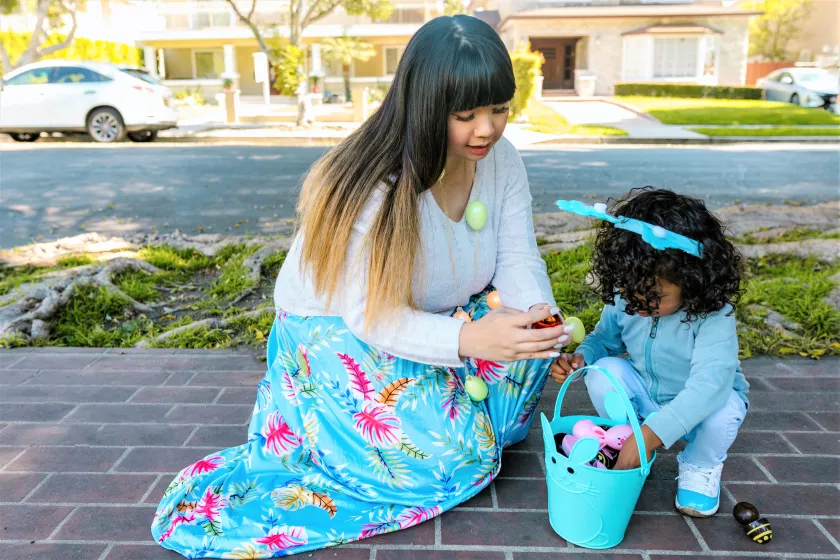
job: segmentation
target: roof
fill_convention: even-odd
[[[751,10],[710,5],[678,4],[680,5],[629,5],[544,8],[513,13],[507,16],[500,27],[513,20],[548,19],[605,18],[660,17],[675,17],[686,16],[691,17],[714,16],[722,16],[743,17],[759,15],[764,12],[757,10]]]
[[[724,32],[709,26],[694,24],[660,24],[658,25],[651,25],[623,33],[622,35],[661,34],[721,34]]]

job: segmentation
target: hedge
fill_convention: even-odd
[[[672,97],[681,98],[701,98],[759,100],[762,99],[762,89],[754,87],[722,86],[697,85],[689,84],[637,83],[620,83],[615,85],[615,95],[620,96]]]
[[[514,51],[510,53],[515,79],[516,89],[513,100],[511,102],[511,111],[514,118],[519,116],[526,108],[536,86],[536,80],[540,75],[542,66],[544,62],[543,55],[537,51],[531,51],[529,43],[525,48]]]
[[[69,47],[48,55],[43,59],[58,59],[109,62],[122,65],[141,66],[142,60],[140,49],[125,44],[99,40],[93,40],[82,37],[76,37]],[[10,60],[14,63],[22,56],[28,46],[31,33],[23,33],[11,31],[0,31],[0,40],[8,53]],[[63,40],[64,36],[52,33],[43,46],[55,45]],[[0,74],[5,72],[0,61]]]

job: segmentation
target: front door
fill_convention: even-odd
[[[543,90],[555,89],[574,89],[575,54],[577,38],[548,38],[544,39],[534,38],[531,42],[531,49],[542,53],[545,60],[542,71],[544,77]]]

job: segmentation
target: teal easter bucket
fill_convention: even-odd
[[[541,422],[544,436],[549,518],[553,530],[569,542],[585,548],[602,549],[614,547],[621,543],[655,456],[648,462],[640,425],[634,409],[624,389],[612,374],[600,367],[588,366],[570,374],[558,394],[553,421],[549,422],[545,415],[541,413]],[[585,418],[599,425],[611,427],[629,422],[634,433],[641,459],[641,467],[631,470],[609,470],[596,468],[589,465],[600,449],[600,441],[587,436],[578,440],[567,457],[557,450],[554,435],[561,433],[571,434],[575,424]],[[610,419],[590,416],[561,416],[562,405],[566,392],[573,381],[581,378],[586,370],[597,370],[611,382],[616,392],[608,393],[605,405]]]

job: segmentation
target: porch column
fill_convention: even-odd
[[[157,52],[155,48],[148,46],[143,47],[144,57],[144,65],[147,71],[155,78],[159,77],[157,65],[157,58],[156,56]]]
[[[235,49],[234,45],[227,44],[223,46],[224,66],[224,71],[222,75],[222,79],[231,79],[233,82],[233,87],[234,91],[239,90],[239,75],[236,68],[236,64]]]

